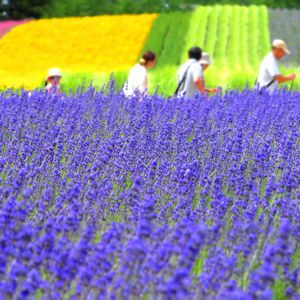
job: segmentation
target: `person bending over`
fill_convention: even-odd
[[[280,71],[280,62],[286,55],[290,54],[286,43],[281,40],[277,39],[272,42],[272,51],[266,55],[261,64],[259,69],[259,73],[256,86],[259,90],[266,89],[269,93],[273,93],[279,86],[279,84],[286,82],[295,80],[297,76],[294,74],[287,76],[282,75]]]

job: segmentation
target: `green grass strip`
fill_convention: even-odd
[[[144,47],[143,52],[147,50],[151,50],[157,53],[158,57],[158,63],[155,69],[150,71],[150,83],[153,83],[149,90],[153,93],[158,87],[158,92],[166,96],[171,96],[176,87],[177,81],[176,74],[178,65],[180,64],[183,53],[185,51],[186,39],[186,35],[190,28],[190,21],[193,14],[192,12],[176,12],[172,13],[161,14],[157,19],[154,24],[147,41]]]
[[[193,12],[175,12],[173,13],[165,14],[161,14],[157,19],[154,24],[148,40],[145,45],[143,51],[147,50],[151,50],[157,53],[159,58],[157,67],[168,65],[177,65],[180,63],[182,52],[183,52],[186,38],[186,34],[190,27],[190,20]]]

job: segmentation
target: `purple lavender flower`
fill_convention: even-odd
[[[182,99],[165,99],[157,95],[147,97],[143,102],[127,98],[113,90],[113,84],[108,90],[98,91],[91,89],[58,99],[35,90],[30,98],[26,93],[0,92],[0,123],[2,129],[0,139],[0,294],[8,298],[28,298],[40,295],[46,299],[69,297],[91,299],[147,298],[163,299],[273,299],[276,294],[276,286],[284,281],[283,296],[297,298],[299,282],[299,229],[300,209],[299,128],[300,94],[284,91],[269,95],[246,90],[242,92],[229,91],[208,101],[202,97],[186,101]]]

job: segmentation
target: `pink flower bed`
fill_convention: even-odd
[[[8,32],[13,28],[17,26],[21,25],[28,22],[30,20],[24,20],[20,21],[4,21],[0,22],[0,38]]]

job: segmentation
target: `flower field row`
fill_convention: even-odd
[[[86,72],[96,73],[111,72],[115,70],[126,70],[136,62],[147,38],[148,34],[157,15],[153,14],[133,15],[76,18],[54,19],[47,19],[30,22],[13,30],[0,41],[0,49],[1,53],[0,62],[1,85],[12,86],[19,86],[23,84],[29,88],[39,87],[46,74],[49,67],[58,66],[67,73]]]
[[[300,94],[284,92],[270,96],[246,90],[241,93],[230,92],[222,96],[215,96],[209,101],[201,97],[189,101],[149,97],[141,102],[134,98],[126,99],[112,90],[109,94],[92,90],[70,97],[60,98],[35,91],[31,96],[9,92],[0,94],[1,151],[0,162],[0,295],[9,299],[242,299],[299,299],[300,225],[300,175]]]

